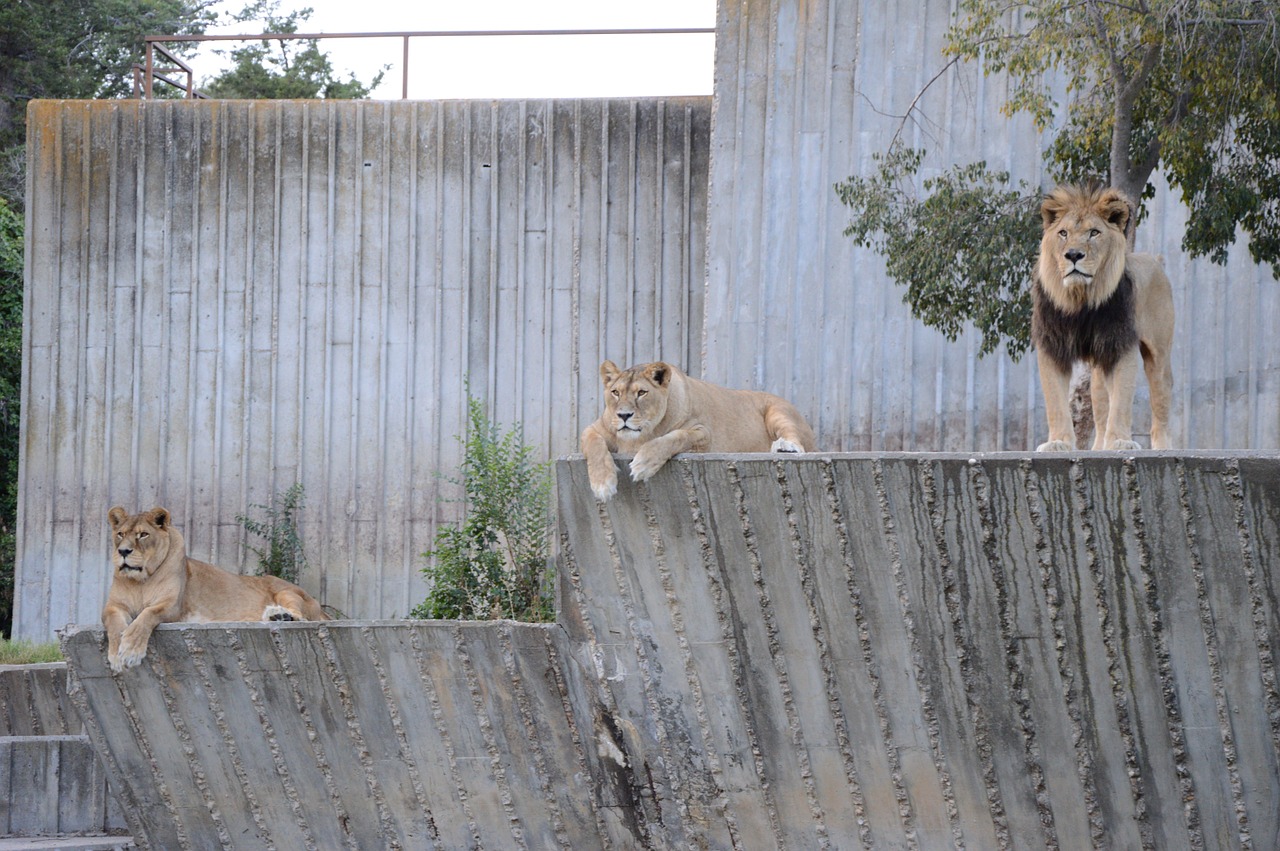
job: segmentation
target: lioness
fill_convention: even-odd
[[[617,493],[617,472],[611,453],[619,451],[635,453],[629,467],[633,481],[649,480],[673,455],[683,452],[813,452],[816,438],[800,412],[786,400],[766,392],[728,389],[686,376],[680,369],[660,361],[621,370],[608,359],[599,368],[606,392],[606,411],[581,434],[581,449],[587,461],[591,489],[599,500],[606,501]]]
[[[275,576],[245,576],[233,574],[187,556],[183,536],[172,524],[168,510],[159,507],[131,516],[120,506],[110,509],[108,517],[113,536],[112,560],[115,570],[101,619],[108,635],[108,662],[115,672],[137,665],[144,659],[151,634],[158,624],[172,622],[233,622],[267,620],[328,620],[318,603],[301,588]]]
[[[1174,312],[1171,285],[1157,256],[1128,252],[1125,234],[1131,207],[1119,190],[1093,187],[1058,187],[1042,201],[1043,236],[1032,286],[1033,310],[1031,330],[1047,412],[1049,438],[1037,451],[1069,451],[1076,446],[1070,411],[1070,382],[1073,363],[1083,360],[1092,366],[1091,391],[1096,434],[1092,448],[1127,451],[1141,448],[1132,438],[1132,409],[1139,359],[1144,363],[1149,387],[1152,419],[1151,442],[1153,449],[1169,448],[1168,425],[1172,383],[1170,355],[1174,329]]]

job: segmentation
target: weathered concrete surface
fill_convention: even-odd
[[[124,818],[108,787],[106,775],[82,729],[81,721],[67,694],[67,667],[65,663],[0,666],[0,838],[119,833],[126,829]]]
[[[100,629],[73,630],[62,639],[73,672],[71,695],[86,720],[86,731],[105,761],[138,845],[155,849],[432,848],[634,848],[629,784],[608,781],[616,772],[598,754],[620,753],[606,726],[597,723],[592,692],[570,660],[564,630],[550,624],[351,621],[325,624],[167,625],[156,631],[144,664],[117,676],[105,666],[104,637]]]
[[[65,662],[24,665],[0,665],[0,736],[47,736],[77,734],[81,731],[81,724],[73,708],[66,700],[67,671]]]
[[[619,496],[602,506],[591,496],[582,459],[557,463],[561,558],[560,625],[417,622],[162,627],[143,666],[116,677],[106,669],[100,630],[74,631],[63,640],[73,673],[71,695],[124,798],[134,834],[153,848],[645,848],[1170,849],[1280,848],[1280,699],[1275,662],[1280,625],[1280,458],[1139,453],[1131,456],[923,455],[697,456],[677,458],[642,487],[621,474]]]
[[[307,491],[299,522],[311,565],[299,582],[322,601],[356,618],[401,617],[427,593],[420,565],[440,522],[458,519],[452,475],[460,465],[469,393],[552,457],[575,450],[578,432],[598,411],[600,361],[669,359],[700,369],[710,97],[630,100],[448,101],[35,101],[29,106],[26,291],[15,635],[44,641],[68,623],[96,623],[108,589],[106,512],[112,505],[169,507],[195,556],[235,571],[257,567],[237,518],[299,481]]]
[[[620,474],[620,494],[603,507],[591,497],[582,460],[560,461],[557,468],[562,545],[562,621],[598,666],[627,742],[653,847],[770,848],[1155,848],[1280,848],[1280,706],[1275,661],[1280,629],[1280,461],[1273,457],[1137,454],[1133,457],[989,455],[700,456],[677,459],[642,487]]]

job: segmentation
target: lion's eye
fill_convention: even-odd
[[[612,396],[616,398],[617,398],[621,395],[620,394],[618,390],[614,389],[615,390],[610,391]]]
[[[148,533],[144,531],[138,534],[139,539],[141,539],[149,537],[149,533]]]
[[[1063,230],[1059,230],[1058,233],[1059,237],[1065,239],[1068,234],[1067,232],[1064,228]]]
[[[646,390],[638,390],[637,393],[637,399],[646,395],[648,391]]]
[[[1090,238],[1096,238],[1101,232],[1097,229],[1091,229],[1089,233]]]

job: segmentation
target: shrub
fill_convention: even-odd
[[[246,544],[246,548],[256,554],[259,560],[259,574],[273,575],[295,583],[307,564],[296,520],[304,502],[304,485],[299,481],[287,489],[283,495],[277,493],[268,505],[251,505],[251,508],[263,509],[266,514],[266,520],[257,520],[244,515],[237,515],[236,519],[248,533],[264,539],[267,544],[265,548],[259,548]]]
[[[464,521],[438,529],[432,549],[423,554],[428,563],[422,571],[431,586],[427,598],[410,612],[410,617],[483,620],[503,618],[526,621],[548,621],[554,618],[553,591],[554,571],[549,549],[551,475],[549,462],[535,462],[533,448],[525,444],[519,428],[503,434],[487,419],[482,403],[468,394],[468,426],[460,479],[449,479],[464,488]]]

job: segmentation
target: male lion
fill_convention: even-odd
[[[1043,237],[1032,286],[1033,306],[1031,335],[1036,351],[1049,428],[1049,438],[1037,451],[1069,451],[1076,446],[1070,411],[1070,381],[1073,362],[1084,361],[1092,367],[1091,392],[1096,434],[1092,448],[1127,451],[1141,448],[1132,438],[1133,396],[1141,357],[1149,385],[1152,420],[1151,439],[1152,449],[1169,448],[1168,421],[1172,383],[1170,355],[1174,329],[1174,312],[1171,285],[1157,256],[1128,252],[1125,231],[1131,214],[1129,203],[1117,189],[1092,187],[1057,187],[1042,202]]]
[[[172,524],[168,510],[159,507],[131,516],[120,506],[110,509],[108,517],[113,536],[112,559],[115,569],[102,619],[108,638],[108,662],[115,672],[137,665],[144,659],[151,634],[158,624],[173,622],[236,622],[266,620],[328,620],[318,603],[301,588],[275,576],[245,576],[233,574],[187,556],[183,536]]]
[[[617,492],[617,471],[610,452],[627,451],[635,453],[629,467],[633,481],[649,480],[673,455],[683,452],[803,452],[815,450],[814,433],[798,410],[784,399],[765,392],[728,389],[686,376],[680,369],[663,362],[648,363],[621,370],[609,359],[599,367],[606,391],[606,409],[599,419],[581,433],[581,449],[587,460],[591,488],[598,499],[605,502]]]

